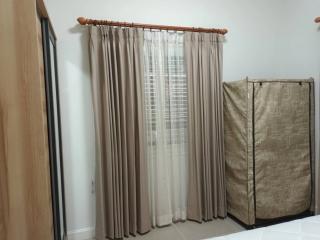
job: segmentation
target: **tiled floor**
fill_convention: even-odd
[[[133,237],[129,238],[129,240],[197,240],[210,238],[212,237],[224,235],[232,233],[239,232],[245,229],[231,219],[229,218],[224,220],[220,219],[209,222],[203,223],[201,224],[189,221],[183,223],[179,223],[166,227],[153,229],[150,233],[141,236]]]

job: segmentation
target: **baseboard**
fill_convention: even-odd
[[[68,231],[68,240],[93,240],[95,237],[95,232],[94,228],[82,228],[84,229],[80,229],[72,231]]]

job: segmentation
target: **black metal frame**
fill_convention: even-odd
[[[58,79],[57,62],[56,39],[53,33],[53,31],[48,19],[44,18],[41,19],[44,63],[45,86],[46,94],[47,117],[48,127],[48,134],[49,154],[50,164],[51,186],[52,200],[53,222],[54,240],[64,240],[66,238],[67,234],[65,203],[64,175],[63,162],[63,156],[62,139],[61,128],[60,105],[59,83]],[[60,206],[59,199],[59,185],[58,173],[60,170],[61,182],[61,190],[62,206]],[[51,55],[50,48],[50,44],[52,44],[54,52],[54,63],[55,69],[52,69]],[[59,146],[60,168],[58,170],[56,146]],[[60,211],[62,207],[63,213],[63,226],[60,221]],[[54,112],[56,108],[57,114],[57,123],[56,123]],[[52,79],[52,70],[55,74],[55,79]],[[53,81],[55,81],[56,88],[53,90]],[[58,128],[58,136],[56,136],[56,124]],[[54,94],[56,98],[56,106],[54,103]],[[61,238],[61,229],[63,229],[63,237]]]
[[[228,217],[229,217],[240,225],[244,228],[248,230],[254,229],[257,228],[270,226],[272,225],[299,219],[311,216],[315,215],[313,214],[315,213],[308,210],[307,211],[300,213],[300,214],[282,217],[270,219],[255,219],[256,223],[251,225],[249,225],[243,222],[233,215],[229,213],[228,212]]]

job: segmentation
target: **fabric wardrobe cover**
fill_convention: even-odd
[[[268,220],[288,216],[296,215],[311,209],[313,204],[312,177],[311,170],[314,163],[314,88],[313,79],[297,80],[256,80],[246,79],[238,81],[224,83],[224,121],[225,143],[226,179],[228,213],[247,225],[254,225],[259,220]]]

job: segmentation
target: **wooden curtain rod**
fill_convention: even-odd
[[[315,20],[316,23],[320,23],[320,17],[317,17]]]
[[[183,27],[179,26],[156,25],[148,24],[133,23],[123,22],[119,22],[104,20],[99,20],[89,19],[82,17],[80,17],[76,20],[82,25],[105,25],[123,27],[128,27],[141,28],[152,29],[165,30],[180,31],[201,32],[212,33],[216,33],[224,35],[229,31],[226,29],[204,28]]]

